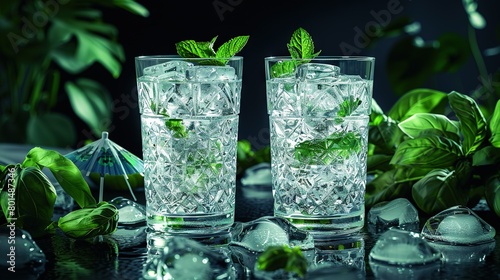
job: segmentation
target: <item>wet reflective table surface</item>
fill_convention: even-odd
[[[46,255],[47,259],[45,270],[37,279],[141,279],[143,267],[147,257],[145,237],[140,234],[135,238],[129,238],[116,233],[114,239],[107,239],[102,242],[93,244],[83,241],[77,241],[71,240],[62,235],[57,235],[35,240]],[[393,277],[393,279],[411,278],[420,279],[500,279],[500,239],[497,234],[495,238],[496,242],[492,251],[484,258],[474,261],[442,265],[437,272],[422,278],[407,271],[398,277]],[[263,216],[273,215],[273,201],[270,186],[252,187],[243,187],[239,185],[237,189],[236,208],[236,221],[247,222]],[[373,269],[370,265],[368,256],[375,243],[373,236],[367,232],[367,226],[360,233],[343,242],[343,249],[345,244],[361,244],[351,256],[354,265],[366,270],[363,279],[376,279]],[[499,218],[488,211],[476,211],[478,215],[499,231]],[[466,256],[475,257],[474,252],[465,246],[458,249]],[[127,193],[115,193],[109,192],[104,195],[106,200],[119,196],[127,196]],[[138,192],[138,203],[144,203],[144,192]],[[18,276],[11,279],[22,279]],[[330,279],[330,277],[320,279]]]

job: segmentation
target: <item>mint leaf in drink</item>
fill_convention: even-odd
[[[351,115],[359,106],[362,103],[360,99],[358,98],[354,99],[356,100],[348,99],[350,100],[344,100],[340,105],[340,109],[338,115],[340,117],[345,117]]]
[[[216,57],[219,58],[228,58],[232,57],[236,54],[241,51],[248,41],[249,37],[250,36],[239,36],[232,39],[231,39],[220,46],[216,53]]]
[[[298,28],[293,34],[288,45],[287,46],[291,56],[295,59],[310,59],[314,58],[320,54],[321,50],[315,53],[314,52],[314,44],[311,36],[306,30],[302,28]]]
[[[302,163],[317,165],[327,165],[334,161],[334,159],[341,157],[342,158],[347,158],[352,155],[361,151],[361,137],[359,133],[353,132],[348,132],[346,133],[335,133],[324,139],[314,139],[305,141],[298,144],[295,148],[295,158]]]
[[[217,38],[217,35],[209,42],[197,42],[193,40],[187,40],[176,43],[176,49],[178,53],[181,57],[188,58],[206,58],[215,57],[216,54],[213,48],[214,43]]]
[[[185,138],[189,135],[185,127],[182,123],[182,119],[169,119],[165,121],[165,123],[166,127],[170,130],[174,132],[173,135],[174,138]],[[167,113],[165,108],[159,108],[158,110],[158,114],[168,118],[170,118],[170,117]],[[152,102],[150,107],[153,112],[156,112],[157,107],[155,103],[153,102]]]
[[[290,41],[287,45],[292,61],[282,61],[275,64],[271,67],[271,74],[273,78],[278,77],[282,77],[287,75],[293,73],[296,67],[301,64],[306,63],[320,54],[321,50],[315,53],[314,52],[314,44],[311,36],[306,30],[302,28],[298,28],[292,35]]]
[[[197,42],[193,40],[187,40],[176,43],[176,49],[179,56],[186,58],[204,58],[208,59],[199,63],[203,65],[211,65],[222,66],[226,65],[228,59],[240,52],[246,44],[250,36],[239,36],[231,39],[223,44],[215,51],[214,46],[217,36],[209,42]]]

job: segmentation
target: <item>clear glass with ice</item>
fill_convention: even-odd
[[[374,68],[375,59],[371,57],[338,57],[320,56],[311,60],[293,60],[289,57],[265,57],[267,103],[270,125],[271,165],[275,215],[286,218],[299,228],[309,230],[316,239],[348,234],[358,231],[363,227],[365,218],[364,197],[365,193],[368,133],[368,125],[371,106]],[[291,70],[286,74],[282,73]]]
[[[236,56],[225,60],[225,65],[215,66],[206,59],[196,58],[185,59],[177,56],[142,56],[135,59],[140,112],[141,116],[143,158],[145,169],[145,189],[148,227],[153,231],[173,233],[211,233],[227,229],[234,223],[234,214],[236,175],[236,152],[242,78],[243,57]]]

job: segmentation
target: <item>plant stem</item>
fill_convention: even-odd
[[[480,50],[477,41],[475,30],[471,25],[469,22],[468,27],[468,33],[470,49],[476,63],[479,72],[481,77],[481,82],[483,82],[487,81],[488,77],[488,73]]]

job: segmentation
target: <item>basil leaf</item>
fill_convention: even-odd
[[[86,207],[84,206],[95,204],[96,202],[87,183],[83,177],[81,172],[73,162],[54,150],[47,150],[39,147],[35,147],[29,151],[24,161],[21,165],[22,167],[35,166],[40,168],[47,167],[52,173],[61,186],[77,203],[81,207]]]
[[[459,127],[456,123],[447,118],[446,116],[438,114],[424,113],[417,113],[412,116],[398,124],[401,129],[404,133],[412,138],[416,138],[422,135],[423,131],[427,130],[438,131],[443,132],[438,134],[442,136],[451,136],[448,138],[453,138],[454,140],[459,141],[459,136],[460,132]]]
[[[98,204],[87,206],[81,209],[75,210],[60,218],[56,225],[68,236],[77,239],[82,239],[91,238],[100,235],[104,235],[112,233],[116,230],[118,222],[118,211],[115,206],[107,202],[103,201]]]
[[[248,41],[249,37],[250,36],[240,36],[233,38],[226,42],[220,46],[216,53],[216,57],[219,58],[228,58],[232,57],[236,54],[241,51]]]
[[[456,205],[467,205],[468,199],[468,195],[464,195],[463,190],[458,185],[458,179],[454,171],[450,171],[446,169],[435,169],[427,174],[426,176],[413,185],[412,192],[413,199],[418,207],[423,211],[429,214],[436,213]]]
[[[454,91],[448,95],[449,102],[452,109],[455,113],[460,122],[461,128],[463,135],[463,141],[462,145],[464,153],[466,156],[474,152],[483,142],[486,137],[487,131],[487,124],[485,119],[476,102],[470,97]]]
[[[419,88],[408,92],[399,98],[388,112],[388,116],[397,121],[402,121],[417,113],[440,113],[444,112],[446,101],[447,94],[440,91],[422,88]]]
[[[491,146],[487,146],[477,150],[473,155],[472,160],[472,164],[473,166],[477,166],[494,165],[492,164],[500,163],[500,148],[498,148]]]
[[[369,137],[368,142],[376,146],[375,152],[378,152],[386,154],[393,154],[396,148],[403,140],[404,133],[401,130],[397,122],[388,117],[382,116],[383,120],[376,120],[377,125],[372,124],[369,128],[368,138]]]
[[[452,166],[462,154],[461,147],[454,141],[444,137],[431,135],[424,137],[406,140],[399,145],[390,163],[394,165],[401,166],[423,167],[440,168],[444,168]]]
[[[496,213],[496,215],[500,217],[500,175],[495,175],[497,176],[493,176],[487,180],[485,187],[485,197],[487,201],[489,208]]]
[[[411,200],[411,189],[413,184],[425,176],[431,169],[427,168],[417,168],[399,167],[399,168],[386,171],[378,176],[367,184],[366,189],[366,195],[365,202],[367,207],[369,208],[378,203],[384,201],[389,201],[399,197],[403,197]]]
[[[57,196],[55,188],[50,182],[46,175],[38,168],[33,165],[22,169],[19,165],[15,167],[14,177],[12,183],[7,190],[2,191],[0,200],[3,211],[8,221],[15,217],[16,227],[22,228],[28,230],[32,235],[37,236],[43,235],[45,227],[50,224],[52,219],[55,201]],[[13,187],[14,193],[8,190]],[[16,202],[13,205],[12,201]]]
[[[492,145],[497,148],[500,148],[500,100],[498,100],[496,104],[496,106],[490,121],[489,123],[489,127],[491,132],[491,135],[489,140]]]

